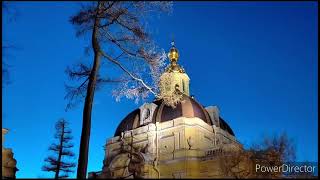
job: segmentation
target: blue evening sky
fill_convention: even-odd
[[[216,105],[220,108],[221,116],[229,123],[240,142],[247,146],[264,136],[286,132],[296,143],[297,161],[318,161],[318,113],[317,109],[318,89],[318,2],[174,2],[173,13],[155,18],[151,23],[153,34],[158,45],[168,51],[172,35],[180,52],[180,64],[184,66],[191,80],[191,92],[199,102],[205,106]],[[10,130],[6,137],[5,146],[13,149],[19,170],[16,174],[18,178],[26,177],[32,178],[53,176],[40,170],[44,159],[48,154],[47,148],[53,140],[54,123],[62,116],[70,121],[74,136],[75,152],[78,156],[83,104],[68,112],[63,111],[66,105],[64,83],[68,80],[64,72],[67,65],[72,65],[80,59],[92,61],[92,57],[85,55],[84,48],[90,44],[89,39],[76,38],[74,28],[68,21],[70,16],[75,14],[80,6],[74,2],[16,2],[12,4],[18,13],[17,20],[10,23],[2,21],[3,41],[14,45],[18,48],[10,51],[9,58],[11,84],[2,89],[3,104],[2,125]],[[107,138],[112,137],[119,122],[130,112],[141,105],[124,99],[119,104],[111,95],[111,86],[107,86],[96,94],[93,109],[88,171],[101,171],[104,154],[103,146]]]

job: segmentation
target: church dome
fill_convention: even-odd
[[[115,132],[115,136],[120,136],[122,132],[138,128],[139,126],[140,115],[140,111],[139,109],[135,109],[135,110],[128,114],[120,123],[117,128]]]
[[[160,123],[172,120],[181,117],[192,118],[196,117],[199,118],[211,126],[214,125],[213,120],[211,120],[210,116],[207,110],[199,103],[193,98],[189,96],[189,78],[182,67],[181,68],[177,62],[179,58],[179,54],[177,49],[174,45],[174,42],[172,42],[172,46],[168,54],[169,60],[170,58],[170,63],[167,67],[164,73],[161,75],[159,85],[160,83],[160,94],[171,94],[176,92],[177,90],[182,93],[182,98],[181,102],[176,105],[176,107],[172,107],[165,104],[162,100],[158,100],[151,103],[152,108],[147,108],[143,110],[139,108],[135,110],[130,113],[124,118],[116,129],[115,136],[120,136],[122,132],[138,128],[145,125],[149,123],[154,123],[158,122]],[[219,116],[219,123],[215,124],[215,125],[228,132],[232,135],[234,135],[233,131],[225,121]]]
[[[165,103],[161,100],[153,102],[158,105],[157,111],[156,113],[155,122],[165,122],[180,117],[185,117],[190,118],[197,117],[201,119],[210,125],[212,125],[212,123],[209,116],[207,111],[203,108],[203,106],[199,104],[196,100],[188,96],[183,94],[183,97],[181,101],[175,108],[165,105]]]
[[[152,123],[169,121],[179,117],[185,117],[190,118],[197,117],[201,119],[205,122],[210,125],[213,125],[209,115],[207,111],[194,99],[184,94],[181,103],[177,104],[175,108],[165,105],[165,103],[161,100],[154,101],[153,103],[157,105],[157,108],[156,108],[152,118]],[[140,123],[140,109],[136,109],[130,113],[121,121],[116,130],[115,135],[116,136],[120,136],[121,132],[131,130],[140,127],[139,123]]]

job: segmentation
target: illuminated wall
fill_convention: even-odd
[[[107,142],[106,147],[106,151],[103,170],[98,174],[97,178],[114,177],[132,177],[135,172],[135,177],[154,178],[194,178],[221,177],[222,172],[219,168],[219,156],[214,156],[218,151],[223,149],[236,150],[243,148],[237,141],[234,136],[214,125],[210,126],[202,120],[196,117],[190,118],[181,117],[173,120],[161,123],[151,124],[125,132],[120,136],[110,138]]]

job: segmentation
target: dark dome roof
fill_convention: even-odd
[[[186,117],[188,118],[197,117],[201,119],[210,125],[212,125],[212,122],[207,111],[194,99],[186,95],[183,95],[182,101],[174,108],[171,107],[166,105],[165,104],[162,100],[153,102],[158,105],[157,111],[156,114],[156,121],[154,122],[162,122],[169,121],[176,118],[181,117]]]
[[[161,100],[154,101],[153,103],[159,106],[156,108],[152,118],[152,123],[169,121],[176,118],[181,117],[186,117],[190,118],[194,117],[198,117],[211,126],[213,125],[209,115],[205,108],[194,99],[184,94],[182,101],[174,108],[168,106]],[[124,118],[116,129],[115,136],[120,136],[121,132],[134,129],[140,127],[139,120],[140,122],[140,109],[136,109],[130,113]],[[228,131],[230,134],[234,135],[231,128],[228,125],[221,117],[220,119],[221,123],[220,124],[221,128]]]
[[[135,109],[135,110],[128,114],[121,122],[118,126],[115,133],[115,136],[120,136],[121,134],[121,132],[134,129],[139,127],[140,111],[140,109]]]

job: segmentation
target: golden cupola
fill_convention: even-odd
[[[170,65],[166,68],[166,72],[170,72],[177,71],[175,72],[185,73],[184,69],[180,66],[177,62],[179,58],[179,53],[177,48],[175,46],[173,41],[171,44],[172,46],[169,51],[168,56],[168,57],[170,61]]]
[[[175,62],[176,63],[179,57],[179,55],[178,51],[174,45],[174,42],[170,43],[172,44],[172,46],[168,54],[168,56],[170,60],[170,62]]]
[[[180,55],[178,50],[175,46],[174,42],[171,42],[171,47],[168,54],[168,57],[170,61],[170,64],[166,67],[165,72],[161,75],[160,80],[160,90],[161,94],[165,94],[170,95],[168,94],[174,93],[174,91],[178,89],[179,91],[188,96],[189,96],[189,80],[190,80],[184,69],[178,64],[178,60]]]

